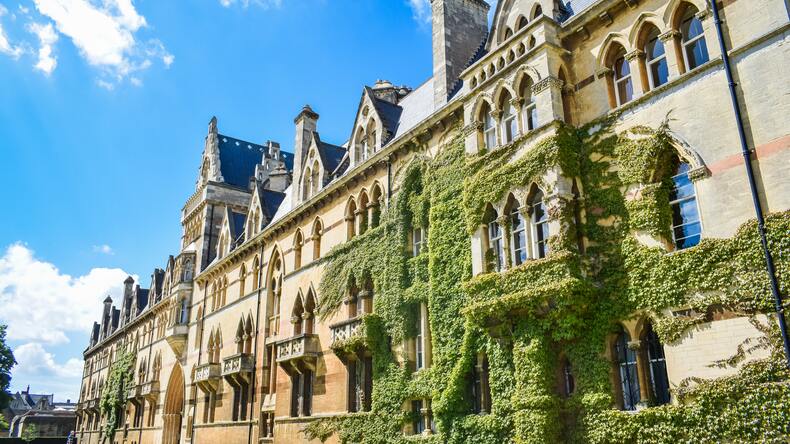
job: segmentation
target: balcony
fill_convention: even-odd
[[[364,325],[362,317],[356,317],[331,325],[330,324],[331,334],[331,348],[340,356],[342,355],[341,351],[353,348],[352,341],[356,339],[364,340]]]
[[[252,356],[244,353],[240,353],[235,355],[228,357],[223,360],[222,375],[232,384],[236,385],[241,382],[248,382],[250,376],[253,371],[255,364]]]
[[[212,392],[216,390],[221,377],[220,373],[220,364],[216,363],[208,363],[197,367],[195,370],[194,382],[205,392]]]
[[[99,405],[99,397],[88,400],[86,403],[86,409],[97,410]]]
[[[131,387],[130,387],[127,393],[127,399],[131,400],[135,400],[140,397],[140,385],[135,385]]]
[[[152,400],[156,400],[158,397],[160,389],[159,386],[159,381],[150,381],[139,386],[139,396],[145,398]]]
[[[178,357],[182,356],[184,350],[187,342],[188,330],[188,325],[184,324],[174,324],[166,329],[165,336],[166,340],[174,352]]]
[[[313,334],[302,334],[277,342],[277,353],[276,360],[283,368],[287,372],[292,375],[301,373],[306,369],[315,370],[315,364],[321,350],[318,336]]]

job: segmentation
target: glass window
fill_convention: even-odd
[[[631,339],[627,332],[623,330],[617,337],[615,344],[615,354],[621,387],[622,399],[622,405],[624,410],[636,410],[636,406],[640,401],[640,393],[638,376],[637,371],[637,353],[628,346]]]
[[[548,250],[548,245],[547,243],[549,235],[548,218],[545,207],[542,200],[543,198],[543,192],[538,192],[533,197],[531,201],[532,236],[532,245],[533,253],[532,258],[538,259],[546,257]]]
[[[633,96],[633,87],[629,63],[624,56],[621,56],[615,60],[614,67],[614,79],[616,96],[618,105],[622,105],[632,100]]]
[[[503,143],[507,144],[513,141],[518,135],[518,130],[515,109],[507,99],[504,105],[502,123]]]
[[[503,271],[505,264],[504,249],[503,245],[502,230],[498,222],[496,213],[494,211],[493,219],[488,223],[489,244],[489,248],[492,252],[494,256],[494,261],[493,265],[495,269],[492,271]]]
[[[485,111],[484,124],[484,137],[487,150],[488,149],[493,149],[496,145],[496,127],[495,120],[490,110]]]
[[[649,79],[651,88],[655,88],[662,85],[668,81],[668,66],[663,42],[659,39],[657,31],[653,31],[649,36],[645,49]]]
[[[537,127],[538,123],[537,107],[532,97],[528,96],[525,100],[524,114],[525,118],[525,129],[528,131],[534,130]]]
[[[412,400],[412,411],[414,415],[413,428],[415,434],[422,434],[426,430],[424,418],[422,412],[423,408],[423,404],[422,400]]]
[[[687,69],[691,70],[707,62],[709,57],[703,30],[702,24],[695,14],[695,10],[690,7],[684,16],[681,25],[681,30],[682,42]]]
[[[669,403],[670,399],[669,383],[663,346],[658,336],[653,329],[651,324],[647,323],[645,337],[646,344],[651,386],[655,403],[661,405]]]
[[[425,368],[424,349],[424,325],[422,311],[422,305],[417,307],[416,325],[417,329],[417,334],[415,338],[415,369],[418,370]]]
[[[418,256],[425,248],[427,245],[428,228],[422,229],[424,228],[417,228],[413,229],[412,236],[412,253],[414,257]]]
[[[511,213],[512,251],[513,255],[513,263],[515,267],[523,263],[528,259],[526,222],[518,207],[518,204],[514,204]]]
[[[672,177],[673,187],[670,193],[670,204],[672,211],[672,233],[675,246],[678,250],[692,247],[698,244],[701,238],[701,227],[694,186],[688,175],[690,168],[689,164],[681,162],[678,167],[676,175]]]

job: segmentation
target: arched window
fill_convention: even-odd
[[[363,191],[359,198],[359,207],[357,211],[357,231],[359,234],[363,234],[366,232],[369,225],[368,216],[369,202],[368,198],[367,193]]]
[[[240,268],[239,277],[239,296],[240,298],[246,295],[246,277],[247,273],[246,269],[246,265],[242,264]]]
[[[292,312],[291,318],[291,322],[293,326],[293,336],[297,336],[303,334],[303,315],[305,314],[303,298],[301,294],[298,294]]]
[[[630,336],[622,327],[615,338],[614,351],[615,360],[619,382],[620,399],[623,410],[636,410],[636,406],[640,401],[640,393],[637,362],[637,352],[629,347],[631,340]]]
[[[347,229],[347,240],[350,240],[357,235],[356,226],[356,217],[357,207],[355,202],[352,198],[348,203],[345,217]]]
[[[472,369],[471,376],[469,382],[468,395],[471,401],[472,412],[478,414],[485,414],[491,412],[491,397],[489,381],[489,362],[485,354],[480,354],[477,359]]]
[[[532,92],[533,83],[531,77],[525,76],[521,82],[519,93],[523,101],[522,109],[523,123],[523,127],[525,131],[529,131],[533,130],[537,127],[538,123],[537,109]]]
[[[490,106],[486,103],[484,103],[481,109],[481,116],[483,124],[483,139],[486,149],[490,150],[497,146],[496,125],[496,121]]]
[[[645,58],[646,70],[648,74],[649,88],[653,89],[665,84],[668,80],[668,67],[664,44],[659,37],[659,30],[654,26],[650,25],[643,33],[643,50],[645,54]]]
[[[255,256],[253,261],[252,272],[252,290],[256,290],[260,288],[259,282],[260,264],[258,256]]]
[[[570,397],[575,391],[575,380],[572,367],[570,362],[566,356],[563,356],[560,362],[559,368],[560,374],[560,384],[559,388],[561,396],[564,398]]]
[[[628,60],[626,59],[624,50],[622,50],[617,54],[615,55],[613,63],[611,67],[613,71],[614,90],[616,98],[616,102],[618,106],[625,104],[632,100],[633,96],[633,86],[630,66]]]
[[[293,246],[294,254],[294,269],[299,269],[302,265],[302,247],[304,242],[303,237],[301,230],[297,230],[294,240],[294,248]]]
[[[656,404],[661,405],[669,403],[670,399],[669,381],[666,366],[664,350],[663,346],[657,334],[653,329],[652,324],[648,322],[645,326],[644,339],[649,369],[649,374],[652,392],[653,400]]]
[[[678,160],[678,164],[675,174],[672,178],[673,185],[670,195],[670,204],[672,211],[672,232],[675,248],[679,250],[695,246],[700,242],[702,230],[694,185],[689,178],[690,164]]]
[[[227,302],[227,295],[228,285],[229,287],[227,276],[224,276],[222,282],[222,283],[221,306],[225,306]]]
[[[382,197],[382,193],[381,188],[377,182],[373,187],[371,191],[371,200],[369,205],[370,209],[369,213],[370,227],[374,228],[378,226],[380,222],[381,213]]]
[[[247,354],[252,354],[253,343],[254,327],[252,315],[248,315],[247,320],[245,327],[245,332],[243,352]]]
[[[703,27],[701,22],[697,16],[697,9],[686,3],[684,12],[680,20],[680,31],[684,57],[684,61],[687,69],[691,70],[707,62],[709,58]]]
[[[311,184],[312,182],[311,195],[316,195],[320,190],[322,186],[320,176],[320,168],[317,160],[315,160],[312,169]]]
[[[304,312],[302,315],[302,332],[305,334],[314,334],[315,310],[316,302],[311,288],[308,292],[304,302]]]
[[[531,49],[535,48],[536,44],[536,40],[534,36],[530,36],[528,40],[528,49],[532,50]]]
[[[370,158],[377,151],[378,147],[378,142],[376,126],[377,124],[375,119],[371,118],[367,125],[367,138],[365,158]]]
[[[511,102],[512,98],[509,93],[504,91],[500,100],[500,109],[502,109],[502,132],[503,144],[507,144],[513,141],[518,135],[518,125],[516,111]]]
[[[267,315],[269,335],[276,336],[279,332],[280,306],[282,293],[283,273],[282,261],[279,254],[275,254],[272,260],[269,276],[270,282],[267,301]]]
[[[309,167],[304,170],[303,185],[303,190],[302,194],[303,196],[303,200],[309,199],[311,192],[313,188],[312,181],[312,175],[311,170]]]
[[[527,18],[523,16],[519,16],[517,20],[516,21],[516,29],[519,30],[523,29],[528,23],[528,22]]]
[[[511,200],[509,204],[509,209],[511,232],[511,244],[512,262],[515,267],[525,262],[528,258],[527,223],[517,200],[511,196]]]
[[[498,272],[504,270],[505,266],[505,261],[503,239],[503,232],[498,220],[498,214],[493,208],[489,207],[489,211],[485,220],[487,225],[488,243],[488,248],[491,255],[491,263],[492,271]]]
[[[354,145],[355,147],[355,163],[359,163],[363,162],[366,158],[367,146],[367,139],[365,136],[363,128],[359,127],[357,131],[357,134]]]
[[[532,195],[529,202],[531,221],[532,255],[532,259],[545,258],[548,252],[548,246],[547,242],[549,237],[548,217],[543,200],[543,192],[537,189]]]
[[[543,14],[541,5],[538,4],[535,8],[532,16],[532,20],[533,20],[539,17]]]
[[[510,28],[506,28],[503,37],[503,41],[508,39],[513,36],[513,30]]]
[[[320,219],[316,219],[313,225],[312,233],[313,251],[313,260],[318,260],[321,256],[321,240],[323,232],[323,227]]]

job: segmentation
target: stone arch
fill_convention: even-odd
[[[632,49],[628,39],[622,33],[609,33],[605,38],[601,46],[597,59],[597,64],[599,68],[605,68],[609,66],[613,50],[617,50],[619,45],[627,53]]]
[[[677,29],[679,25],[678,21],[684,12],[686,7],[691,6],[697,9],[697,11],[707,11],[707,2],[704,0],[670,0],[665,9],[663,20],[666,25],[671,29]]]
[[[493,109],[492,101],[491,97],[486,94],[480,94],[475,101],[472,110],[472,116],[475,121],[482,122],[484,118],[484,113],[488,110]]]
[[[646,26],[653,25],[659,30],[659,33],[663,33],[666,29],[666,23],[656,14],[652,12],[642,12],[632,26],[628,36],[628,41],[631,42],[632,46],[638,48],[642,46],[638,41],[639,36],[642,34]]]
[[[166,391],[163,418],[162,444],[178,444],[180,441],[182,420],[184,405],[184,377],[180,364],[176,363],[170,375]]]
[[[502,106],[501,102],[506,92],[509,95],[511,99],[517,97],[516,93],[515,93],[510,85],[502,81],[497,87],[496,91],[494,94],[494,105],[497,110],[502,110]]]
[[[533,21],[538,18],[543,14],[542,7],[540,3],[541,2],[535,2],[531,8],[530,7],[530,11],[529,18],[530,16],[530,21]]]

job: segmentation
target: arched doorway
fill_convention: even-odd
[[[184,408],[184,379],[183,372],[180,365],[176,364],[171,373],[167,387],[163,415],[164,419],[162,444],[178,444],[180,440],[183,406]]]

